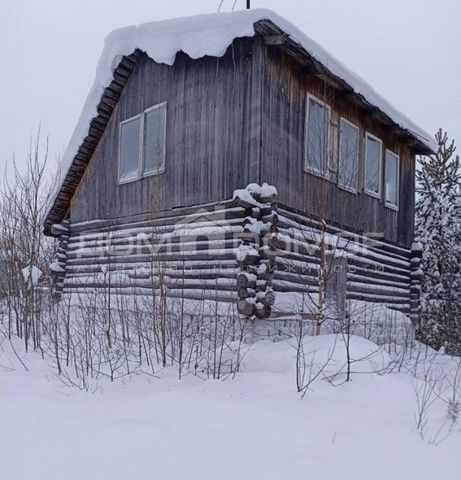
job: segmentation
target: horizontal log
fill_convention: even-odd
[[[82,232],[90,236],[92,232],[97,235],[114,230],[120,231],[146,228],[147,229],[155,229],[167,225],[174,228],[179,224],[178,219],[185,227],[194,228],[198,228],[196,224],[197,219],[202,219],[202,224],[211,223],[215,226],[218,225],[226,225],[239,223],[231,220],[239,219],[242,221],[244,217],[244,211],[239,208],[227,208],[228,204],[224,202],[219,202],[195,207],[189,207],[181,208],[160,212],[150,212],[128,217],[121,217],[116,219],[96,220],[72,224],[71,229],[73,235]]]
[[[407,249],[385,241],[373,238],[371,239],[358,232],[351,232],[359,238],[360,244],[368,245],[371,241],[375,246],[368,248],[372,248],[379,252],[386,252],[390,255],[400,259],[409,259],[411,255],[410,249]],[[295,226],[298,224],[313,228],[320,229],[320,223],[317,221],[295,212],[285,206],[279,206],[279,212],[281,225],[288,220],[292,222],[287,225]],[[327,231],[332,234],[341,234],[344,230],[333,225],[327,224]]]
[[[276,280],[279,281],[287,281],[299,285],[313,285],[318,286],[318,278],[314,276],[308,275],[302,275],[291,272],[285,272],[278,270],[276,270],[273,275],[272,281]]]
[[[166,296],[169,298],[176,298],[179,300],[191,300],[217,302],[230,302],[234,303],[236,300],[236,294],[232,295],[230,292],[214,291],[197,291],[187,290],[183,291],[171,290]],[[74,301],[76,297],[82,296],[82,301],[87,302],[89,293],[91,290],[96,294],[102,295],[107,295],[107,288],[94,288],[90,289],[86,288],[76,287],[75,288],[66,286],[63,290],[63,293],[71,296]],[[110,290],[112,295],[120,295],[137,296],[151,298],[152,294],[152,288],[147,288],[124,286],[125,287],[113,288]],[[158,290],[155,294],[159,295]]]
[[[304,284],[300,284],[288,281],[283,281],[274,279],[271,285],[275,293],[276,292],[294,293],[309,294],[318,293],[318,286],[314,285]]]
[[[135,278],[149,278],[155,276],[167,276],[171,278],[180,279],[215,280],[221,278],[230,278],[234,280],[240,268],[222,269],[212,269],[208,270],[202,269],[187,269],[183,270],[165,267],[160,268],[150,267],[149,265],[141,263],[132,268],[107,270],[106,273],[108,277],[112,276],[115,277],[119,274]],[[101,269],[97,267],[83,271],[76,270],[72,267],[67,266],[66,271],[67,278],[84,278],[93,275],[102,274]]]
[[[386,305],[403,305],[409,307],[410,303],[408,299],[402,298],[397,298],[395,297],[391,299],[387,296],[380,295],[374,294],[369,294],[357,292],[348,292],[346,296],[347,300],[358,300],[366,302],[376,303],[380,303]]]
[[[371,284],[351,282],[347,282],[346,288],[348,292],[354,292],[371,294],[375,294],[380,296],[404,298],[408,300],[410,295],[409,289],[403,289],[392,287],[377,286]]]
[[[411,284],[407,276],[396,276],[378,271],[379,272],[369,271],[362,271],[357,270],[353,273],[351,272],[347,272],[347,281],[363,282],[367,282],[374,285],[378,285],[391,286],[399,288],[410,289]]]
[[[52,234],[57,236],[61,235],[68,234],[69,230],[69,226],[67,226],[60,224],[53,224],[51,227],[51,232]]]
[[[269,244],[273,244],[276,248],[288,251],[295,251],[312,255],[316,254],[318,255],[322,246],[329,252],[334,253],[339,256],[364,258],[379,263],[384,263],[397,268],[410,269],[410,260],[398,258],[357,243],[350,241],[339,243],[339,239],[330,238],[321,243],[319,231],[314,231],[310,234],[302,234],[296,231],[284,229],[279,229],[279,235],[270,239]]]
[[[150,233],[141,232],[123,236],[100,236],[99,239],[95,238],[89,239],[85,236],[80,237],[69,244],[69,252],[73,253],[86,250],[87,251],[110,248],[116,250],[124,247],[141,248],[150,248],[160,246],[177,250],[182,246],[186,246],[193,247],[188,249],[203,249],[208,245],[229,244],[234,248],[240,244],[240,235],[238,227],[233,230],[218,232],[212,232],[205,234],[206,230],[186,230],[178,231],[170,230],[158,235]]]
[[[194,255],[201,252],[206,253],[210,251],[218,252],[225,251],[234,255],[240,240],[223,240],[211,242],[203,241],[196,241],[184,243],[170,242],[163,242],[158,245],[141,244],[137,243],[130,244],[128,242],[124,244],[107,246],[103,245],[93,248],[88,248],[84,247],[76,249],[69,249],[67,253],[67,259],[87,259],[91,258],[97,260],[100,258],[114,258],[120,256],[128,257],[132,255],[150,255],[153,261],[162,261],[163,258],[168,258],[171,254]]]
[[[167,261],[182,261],[187,262],[191,260],[210,260],[212,259],[217,263],[223,260],[235,260],[235,254],[233,251],[225,250],[216,251],[212,250],[205,252],[190,252],[185,254],[179,253],[172,253],[159,258],[152,257],[152,255],[137,255],[123,256],[101,257],[97,259],[93,258],[83,258],[67,259],[67,265],[95,265],[122,264],[126,262],[146,262],[144,263],[156,262],[160,263]]]
[[[161,280],[157,278],[147,280],[139,278],[129,278],[125,279],[115,278],[108,277],[99,279],[85,279],[77,277],[66,277],[64,284],[65,288],[74,287],[95,288],[106,289],[130,287],[136,287],[156,289],[162,286],[170,290],[202,290],[207,291],[211,290],[236,291],[235,283],[231,280],[222,278],[209,280],[203,279],[173,279],[169,277],[165,277]]]

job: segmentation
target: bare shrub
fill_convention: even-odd
[[[47,309],[48,296],[47,287],[47,271],[52,252],[52,243],[42,235],[42,225],[49,193],[49,187],[47,183],[48,143],[42,141],[39,132],[31,145],[24,172],[19,169],[13,159],[13,171],[5,174],[5,179],[0,191],[0,251],[3,262],[2,280],[0,284],[0,294],[6,319],[6,335],[10,338],[15,335],[23,339],[26,351],[30,348],[41,349],[42,325],[42,316]]]

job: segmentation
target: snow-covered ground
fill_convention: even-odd
[[[351,382],[334,387],[325,380],[318,380],[302,400],[295,390],[295,350],[290,342],[257,342],[246,355],[242,372],[233,379],[207,382],[191,375],[178,382],[174,369],[161,370],[157,377],[140,376],[116,383],[102,382],[93,393],[64,386],[54,374],[54,370],[35,353],[23,355],[18,343],[16,347],[28,368],[26,372],[5,340],[0,349],[0,480],[85,480],[154,479],[289,479],[308,478],[334,480],[461,479],[461,432],[454,432],[438,445],[423,441],[415,431],[414,414],[417,402],[410,373],[370,374],[366,372],[379,370],[388,360],[387,353],[374,354],[376,345],[353,336],[353,358],[369,357],[355,365]],[[317,352],[317,359],[328,355],[335,341],[333,335],[312,339],[306,351]],[[436,402],[431,410],[428,426],[429,438],[444,421],[445,410],[443,402]],[[344,349],[337,346],[327,373],[336,371],[344,359]]]

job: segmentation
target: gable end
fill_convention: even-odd
[[[66,216],[68,212],[71,199],[75,192],[104,131],[113,111],[119,100],[123,90],[127,83],[142,53],[140,50],[137,50],[129,56],[124,56],[115,70],[112,82],[106,88],[97,108],[97,116],[93,118],[90,124],[87,135],[76,154],[62,185],[61,185],[47,216],[44,223],[44,234],[51,236],[52,234],[51,228],[54,223],[60,223]]]

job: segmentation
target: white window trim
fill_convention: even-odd
[[[329,157],[331,153],[330,148],[331,124],[331,107],[325,102],[321,100],[317,97],[307,92],[305,104],[306,106],[306,113],[304,131],[304,170],[305,172],[314,174],[323,178],[326,178],[329,166]],[[327,147],[326,158],[326,163],[324,166],[324,170],[322,171],[308,164],[308,141],[309,101],[310,99],[326,108],[328,113],[327,126],[327,136],[326,143]]]
[[[331,107],[327,106],[329,110],[328,133],[328,142],[327,173],[328,179],[331,180],[331,175],[336,176],[338,173],[338,165],[339,161],[338,157],[339,145],[339,139],[340,129],[339,114],[338,117],[338,122],[334,125],[334,119],[332,115]],[[333,181],[336,181],[336,177],[335,177]],[[334,138],[336,135],[336,140]],[[336,141],[335,145],[334,141]]]
[[[351,193],[357,194],[358,190],[359,163],[360,145],[360,128],[356,125],[345,118],[340,116],[339,127],[338,155],[338,187],[342,189]],[[341,166],[340,167],[341,159],[341,127],[342,123],[346,123],[355,128],[357,132],[357,139],[359,144],[357,149],[356,156],[356,163],[355,182],[355,187],[350,185],[345,185],[340,182],[339,174]]]
[[[387,172],[388,166],[387,159],[387,155],[389,154],[395,157],[397,161],[397,168],[396,191],[396,195],[397,199],[395,204],[387,200],[386,196],[387,194],[385,187],[384,197],[385,201],[385,206],[391,209],[398,211],[399,209],[399,198],[400,176],[400,156],[396,153],[386,148],[385,153],[385,170],[384,183],[386,186]]]
[[[165,121],[164,129],[165,147],[162,162],[162,167],[154,171],[143,174],[144,164],[144,138],[145,114],[153,110],[167,106],[167,101],[160,103],[146,109],[141,113],[126,119],[119,123],[118,156],[118,184],[121,185],[135,182],[147,177],[161,174],[165,172],[166,154],[166,126],[167,122]],[[139,141],[138,162],[137,177],[124,180],[120,180],[121,168],[121,145],[122,147],[121,136],[122,126],[127,123],[140,117]]]
[[[364,192],[369,195],[380,200],[382,196],[382,185],[383,177],[382,179],[383,161],[383,144],[382,140],[369,132],[365,132],[365,145],[364,168]],[[375,140],[379,143],[380,147],[379,164],[379,173],[378,192],[371,191],[366,188],[367,178],[367,139],[370,138]]]
[[[118,165],[118,184],[124,184],[131,183],[139,180],[141,172],[141,162],[142,148],[141,143],[138,150],[138,166],[137,173],[136,177],[128,179],[123,180],[119,177],[121,177],[121,165],[122,133],[122,129],[123,125],[129,123],[134,120],[140,118],[139,133],[139,142],[141,142],[143,137],[142,132],[143,120],[142,122],[143,113],[136,115],[131,117],[120,122],[119,126]]]
[[[165,172],[166,152],[166,118],[167,112],[166,107],[167,103],[166,101],[148,108],[143,112],[142,121],[142,129],[143,133],[142,144],[139,150],[142,150],[141,165],[141,174],[143,178],[155,175],[158,175]],[[164,130],[163,134],[165,139],[165,147],[163,151],[162,163],[160,168],[143,174],[145,161],[144,148],[145,148],[144,139],[145,115],[150,112],[162,108],[165,107],[165,117]]]

